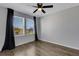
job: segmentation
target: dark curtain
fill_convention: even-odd
[[[14,48],[15,48],[15,42],[14,38],[13,25],[13,20],[14,10],[8,8],[7,11],[7,15],[6,28],[5,41],[3,46],[2,51],[6,50],[10,50]]]
[[[33,20],[34,18],[34,22],[35,34],[35,41],[38,41],[37,29],[36,21],[36,17],[34,15]]]

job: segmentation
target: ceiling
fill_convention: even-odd
[[[46,15],[60,11],[66,9],[71,8],[77,6],[79,6],[79,4],[77,3],[45,3],[42,5],[51,5],[51,4],[55,7],[51,8],[47,8],[43,9],[46,11],[46,14],[44,14],[40,11],[38,11],[35,13],[32,12],[37,8],[35,8],[31,6],[36,6],[36,3],[0,3],[0,6],[7,8],[11,8],[15,10],[23,13],[28,14],[33,16],[42,17]]]

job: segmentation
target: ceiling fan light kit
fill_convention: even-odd
[[[38,11],[41,11],[42,9],[43,8],[38,8]]]
[[[53,8],[53,5],[51,5],[43,6],[43,3],[37,3],[37,6],[32,6],[36,8],[38,8],[32,13],[35,13],[37,11],[42,11],[44,13],[46,13],[45,10],[42,9],[45,8]]]

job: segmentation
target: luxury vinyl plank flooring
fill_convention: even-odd
[[[32,42],[25,44],[19,46],[12,50],[8,50],[1,52],[0,53],[1,56],[79,56],[79,50],[77,50],[65,47],[58,45],[46,42],[42,41],[36,41]]]

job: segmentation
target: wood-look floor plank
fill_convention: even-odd
[[[67,47],[62,46],[51,43],[42,41],[38,40],[40,41],[29,42],[31,43],[21,45],[12,50],[8,50],[1,52],[0,53],[1,56],[79,56],[79,50],[72,49]]]

